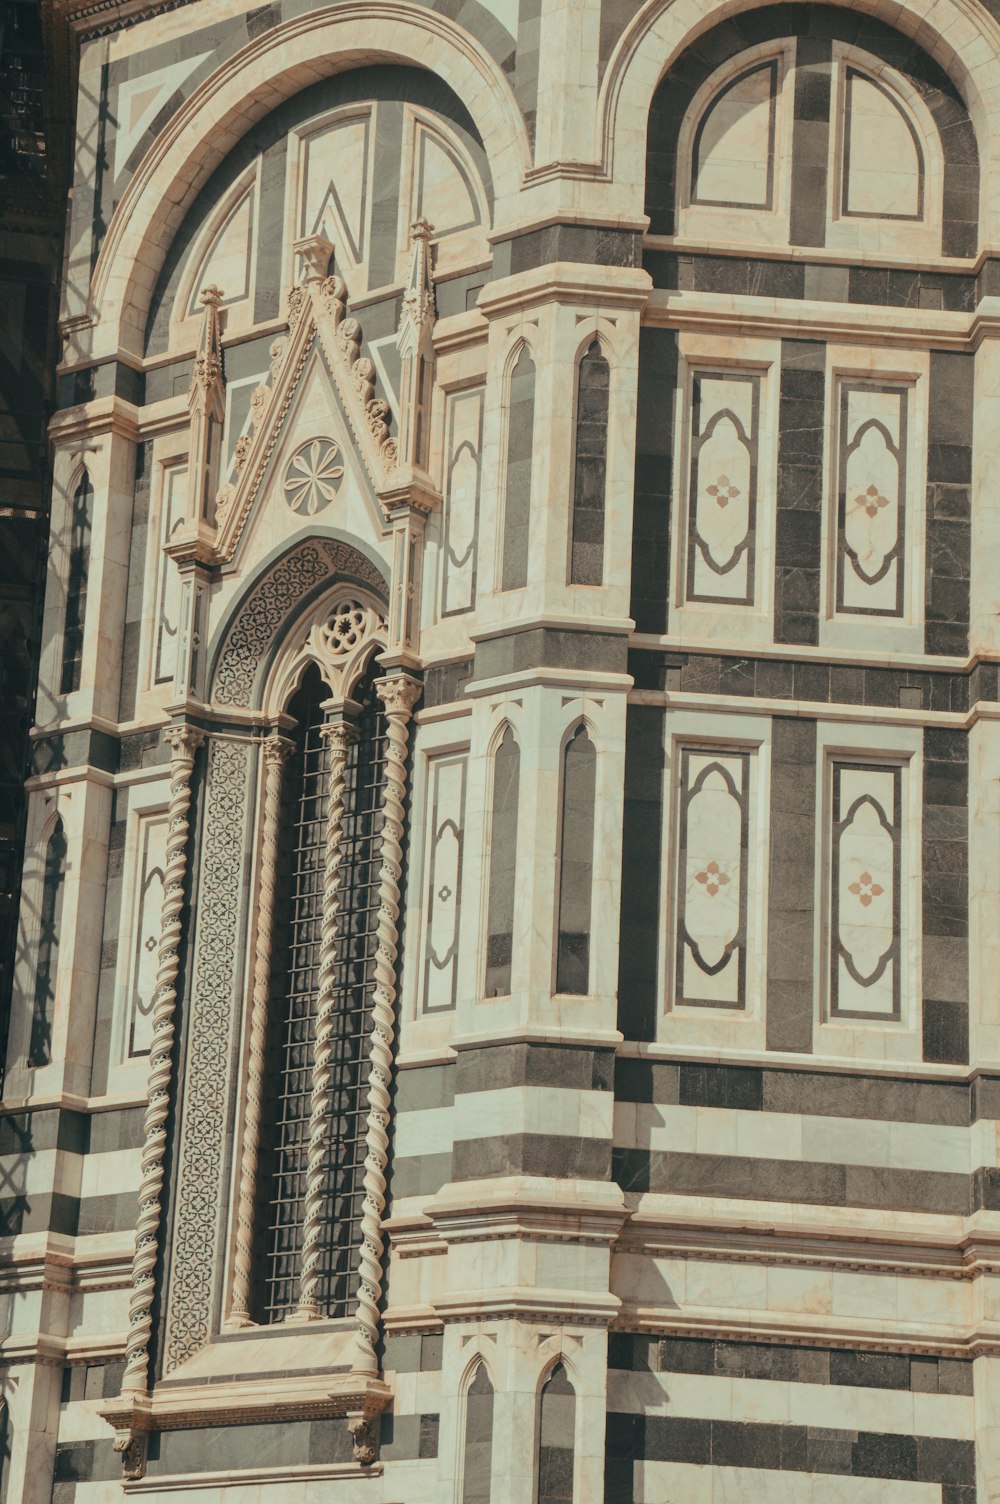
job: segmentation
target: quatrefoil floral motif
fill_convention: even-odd
[[[890,503],[885,495],[881,494],[876,486],[870,484],[866,490],[856,496],[856,506],[867,514],[869,518],[874,518],[880,509],[887,507]]]
[[[708,485],[706,489],[708,495],[713,497],[720,508],[726,508],[730,502],[740,495],[740,489],[732,484],[728,476],[723,473],[715,484]]]
[[[857,882],[849,884],[848,891],[857,896],[861,905],[867,909],[875,898],[882,896],[885,890],[872,876],[868,871],[863,871]]]
[[[714,898],[721,888],[730,883],[730,878],[715,860],[710,860],[703,869],[695,874],[695,880],[704,886],[709,897]]]
[[[283,487],[286,502],[294,512],[312,516],[325,508],[336,497],[344,472],[340,448],[332,439],[314,439],[298,449],[289,462],[285,472]]]

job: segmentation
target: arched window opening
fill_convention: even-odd
[[[489,1504],[491,1492],[494,1390],[485,1366],[480,1362],[467,1392],[463,1457],[463,1475],[462,1504]]]
[[[592,907],[596,774],[596,750],[582,724],[566,746],[563,761],[562,798],[560,839],[559,902],[556,978],[557,993],[584,994],[589,992],[590,978],[589,957]]]
[[[505,591],[525,586],[527,582],[530,515],[535,389],[535,367],[527,347],[522,348],[510,379],[506,469],[504,497],[501,589]]]
[[[536,1504],[573,1504],[575,1417],[575,1393],[563,1363],[559,1363],[553,1369],[541,1392],[539,1414]]]
[[[274,946],[256,1220],[253,1315],[261,1322],[277,1322],[294,1310],[299,1301],[319,972],[328,795],[328,762],[323,730],[329,690],[315,667],[311,665],[288,709],[297,722],[294,753],[285,774],[281,845],[279,849]],[[352,700],[359,705],[358,736],[349,753],[337,897],[338,932],[335,989],[335,1017],[324,1186],[327,1207],[316,1305],[324,1316],[346,1316],[355,1293],[365,1147],[367,1043],[370,1032],[369,1000],[377,927],[385,729],[374,667],[352,691]]]
[[[62,820],[57,818],[46,846],[40,910],[40,919],[28,1065],[33,1068],[47,1065],[51,1059],[51,1037],[57,976],[68,844]]]
[[[494,756],[493,769],[493,790],[489,848],[489,885],[485,997],[508,995],[511,989],[517,850],[517,833],[519,798],[520,751],[512,729],[508,726]]]
[[[605,522],[608,419],[609,411],[610,367],[601,350],[600,342],[594,338],[580,361],[578,371],[574,485],[570,563],[570,584],[602,585]]]
[[[84,471],[73,497],[66,595],[60,694],[73,693],[81,687],[83,650],[93,510],[93,491],[88,472]]]

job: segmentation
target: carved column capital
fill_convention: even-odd
[[[384,706],[387,716],[404,722],[408,721],[422,691],[422,683],[409,675],[400,674],[376,681],[376,691]]]
[[[199,728],[187,723],[178,723],[165,728],[164,739],[171,750],[171,761],[192,763],[198,748],[205,742],[205,732]]]
[[[295,743],[287,738],[279,736],[271,736],[263,741],[263,756],[266,767],[280,770],[287,762],[295,751]]]

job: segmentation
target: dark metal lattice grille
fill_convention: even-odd
[[[281,1320],[298,1302],[307,1161],[312,1057],[316,1023],[327,805],[327,760],[322,735],[324,686],[309,682],[289,709],[299,717],[298,750],[289,771],[285,846],[279,878],[278,944],[272,976],[272,1028],[263,1123],[265,1146],[258,1225],[263,1255],[258,1273],[258,1315],[265,1322]],[[356,1266],[362,1196],[370,1014],[368,1004],[376,941],[382,786],[385,755],[384,721],[371,674],[353,693],[362,706],[359,740],[350,757],[340,873],[333,1080],[327,1142],[326,1189],[328,1209],[319,1302],[326,1316],[346,1316],[357,1285]]]

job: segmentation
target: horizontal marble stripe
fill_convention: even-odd
[[[708,1154],[663,1152],[634,1148],[615,1150],[613,1176],[625,1191],[729,1198],[960,1215],[968,1215],[971,1204],[971,1177],[934,1171],[875,1168],[865,1166]]]
[[[758,1468],[769,1471],[845,1474],[913,1482],[968,1485],[975,1483],[975,1448],[972,1442],[939,1437],[913,1436],[845,1428],[730,1421],[715,1419],[625,1415],[611,1411],[608,1416],[608,1451],[611,1456],[643,1458],[648,1461],[685,1462],[707,1466]]]
[[[615,1110],[614,1144],[624,1150],[638,1145],[652,1151],[736,1156],[741,1158],[790,1159],[816,1164],[830,1163],[908,1170],[927,1170],[959,1175],[968,1174],[970,1161],[969,1129],[926,1124],[854,1120],[703,1107],[618,1103]]]
[[[611,1146],[607,1140],[595,1140],[567,1135],[521,1133],[502,1137],[469,1139],[456,1142],[454,1150],[454,1180],[463,1181],[517,1174],[545,1176],[554,1178],[608,1180],[611,1168]]]
[[[973,1361],[900,1353],[691,1338],[654,1338],[643,1334],[613,1333],[609,1335],[609,1369],[696,1374],[825,1386],[830,1384],[867,1389],[911,1390],[915,1393],[967,1396],[973,1395]]]
[[[973,1110],[978,1117],[1000,1116],[1000,1082],[979,1079],[973,1092],[965,1082],[933,1082],[881,1077],[858,1073],[845,1074],[748,1066],[728,1066],[619,1057],[616,1063],[615,1084],[616,1100],[731,1108],[745,1110],[959,1127],[969,1125]]]
[[[970,1441],[975,1437],[975,1405],[973,1397],[932,1395],[902,1391],[881,1390],[876,1401],[868,1389],[830,1384],[823,1386],[730,1377],[672,1373],[653,1375],[609,1372],[608,1403],[613,1411],[641,1415],[653,1410],[678,1418],[816,1426],[859,1431],[876,1416],[880,1431],[893,1435],[942,1437]]]

